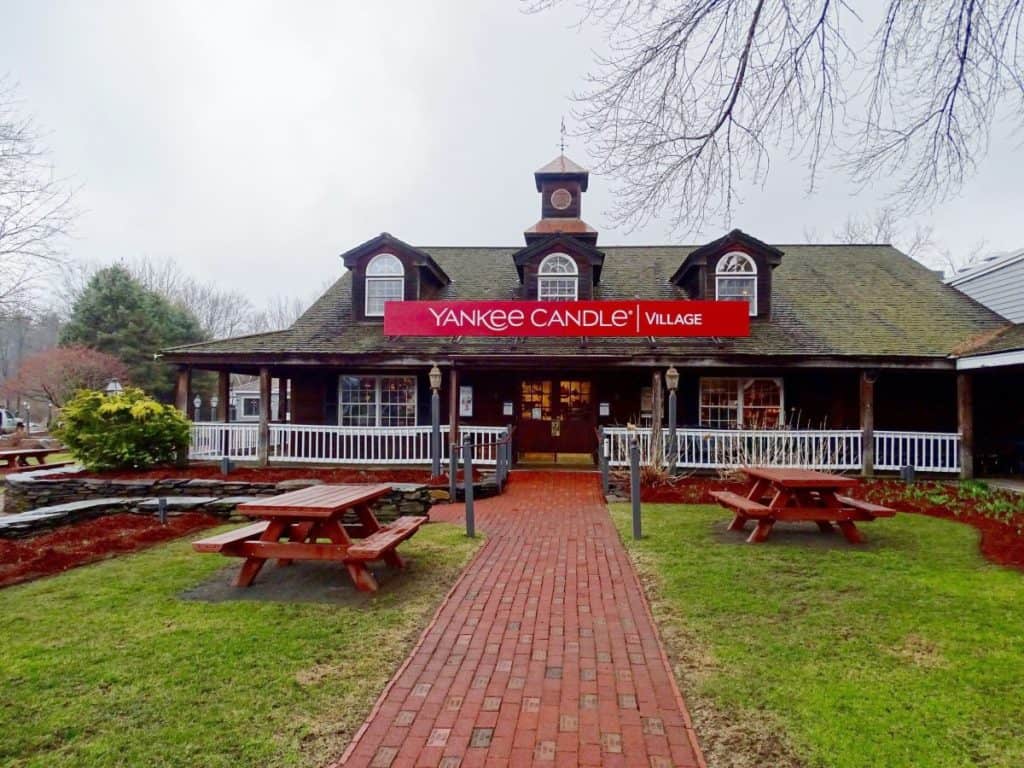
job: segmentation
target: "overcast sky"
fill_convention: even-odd
[[[538,15],[524,14],[517,0],[446,2],[142,2],[56,2],[0,0],[0,71],[18,82],[25,106],[46,130],[57,169],[82,184],[74,256],[98,262],[137,257],[174,258],[196,276],[248,293],[257,305],[275,295],[311,296],[326,280],[342,272],[337,254],[385,230],[416,245],[516,245],[540,213],[531,173],[558,153],[558,126],[603,40],[596,30],[576,30],[571,6]],[[940,244],[961,255],[985,237],[990,251],[1024,247],[1020,226],[1021,142],[1006,129],[996,131],[989,157],[961,197],[920,220],[934,224]],[[857,194],[838,177],[827,179],[814,197],[804,195],[804,168],[776,153],[768,186],[748,191],[731,224],[772,243],[801,242],[810,228],[827,240],[851,213],[869,212],[880,203],[870,192]],[[592,176],[583,216],[601,232],[598,245],[697,242],[721,235],[726,225],[674,236],[662,222],[628,234],[608,227],[609,180]],[[571,140],[567,155],[587,165],[587,147]]]

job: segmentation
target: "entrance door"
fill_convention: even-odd
[[[518,428],[519,453],[527,460],[541,460],[578,459],[588,461],[596,445],[595,420],[592,399],[592,385],[588,379],[524,379],[521,383]]]

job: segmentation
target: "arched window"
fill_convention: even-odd
[[[573,301],[578,299],[578,269],[574,260],[567,255],[562,253],[549,254],[541,263],[538,272],[538,299],[549,301]]]
[[[718,262],[716,270],[716,300],[740,300],[747,301],[749,305],[749,313],[752,317],[757,315],[757,269],[753,260],[745,254],[737,252],[732,252],[723,256]]]
[[[404,297],[404,268],[402,263],[395,255],[388,253],[381,253],[372,258],[366,268],[365,293],[365,313],[367,317],[383,316],[385,302],[392,301],[402,301]]]

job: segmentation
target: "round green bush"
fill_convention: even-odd
[[[62,409],[61,422],[55,432],[80,462],[90,470],[143,469],[175,461],[188,448],[190,427],[188,419],[172,406],[162,404],[146,395],[141,389],[128,388],[113,397],[97,391],[81,390]]]

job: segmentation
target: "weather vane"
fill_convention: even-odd
[[[563,115],[561,119],[560,136],[560,151],[564,156],[564,152],[566,145],[565,141],[566,133],[566,128],[564,119]]]

